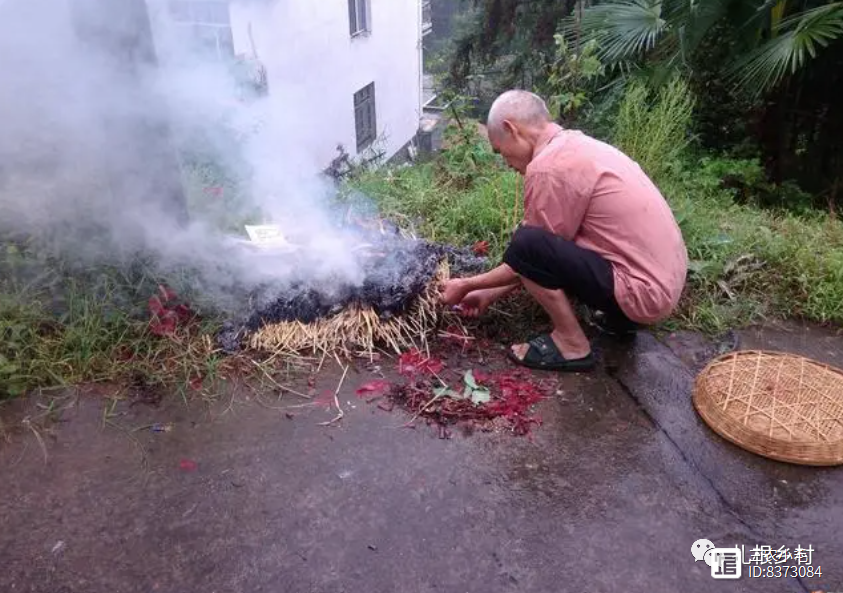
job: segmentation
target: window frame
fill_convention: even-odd
[[[377,139],[377,112],[376,89],[375,82],[373,81],[354,93],[353,98],[355,125],[355,140],[358,154],[363,152],[371,147]],[[365,130],[361,135],[361,129]]]
[[[211,37],[213,37],[213,50],[219,60],[234,58],[235,52],[230,16],[230,0],[168,0],[167,5],[167,10],[169,17],[175,24],[188,32],[192,40],[211,49]]]
[[[432,0],[421,0],[422,16],[421,21],[422,35],[425,36],[433,32],[432,5]]]
[[[372,31],[371,20],[371,9],[370,0],[348,0],[349,26],[350,35],[352,39],[357,37],[369,35]],[[361,16],[363,21],[363,27],[360,26]]]

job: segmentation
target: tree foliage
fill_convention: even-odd
[[[730,20],[738,24],[734,32],[741,37],[726,73],[750,92],[760,95],[775,88],[786,76],[794,74],[816,56],[818,51],[843,36],[843,1],[819,3],[808,1],[784,0],[611,0],[585,9],[580,18],[568,17],[563,23],[563,31],[568,38],[579,38],[596,42],[600,47],[599,58],[611,64],[626,62],[655,62],[673,69],[686,67],[694,54],[721,21]]]
[[[624,83],[631,77],[646,80],[655,90],[668,83],[678,71],[684,75],[695,95],[695,132],[705,147],[742,156],[759,155],[771,180],[776,184],[792,179],[817,196],[817,201],[834,209],[843,180],[843,151],[836,145],[843,132],[843,0],[542,0],[527,2],[516,0],[467,0],[473,11],[452,52],[449,83],[460,88],[477,79],[485,80],[490,96],[506,88],[527,88],[547,95],[566,122],[613,82]],[[588,79],[577,75],[577,60],[582,58],[587,47],[593,64],[600,63],[600,76]],[[566,44],[560,45],[556,34],[561,34]]]
[[[466,21],[457,33],[450,72],[449,83],[455,86],[465,85],[471,75],[481,69],[497,65],[506,81],[512,84],[518,81],[531,80],[537,71],[544,67],[548,58],[553,55],[554,36],[562,19],[573,11],[577,0],[535,0],[528,2],[521,0],[462,0],[468,8],[465,17]]]

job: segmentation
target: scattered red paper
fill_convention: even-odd
[[[356,395],[361,398],[382,395],[388,391],[392,386],[390,382],[385,380],[374,380],[359,387],[356,391]]]
[[[489,252],[489,245],[488,241],[477,241],[472,247],[472,251],[476,256],[481,257],[487,256]]]
[[[222,196],[224,192],[224,188],[220,186],[215,186],[211,187],[207,187],[204,189],[205,193],[212,195],[218,198]]]
[[[190,386],[193,390],[198,391],[202,389],[204,382],[204,378],[202,375],[198,375],[193,378],[189,381]]]
[[[161,299],[165,302],[176,300],[178,298],[176,293],[172,289],[165,285],[159,285],[158,287],[159,293],[160,291]]]
[[[399,359],[399,373],[404,376],[411,377],[418,373],[427,374],[437,374],[441,372],[444,366],[441,360],[431,357],[426,357],[420,353],[416,348],[402,354]]]
[[[195,461],[188,459],[182,459],[179,464],[180,469],[187,472],[192,472],[198,470],[198,465]]]
[[[193,311],[184,303],[173,303],[178,300],[178,295],[171,289],[164,285],[159,285],[157,294],[150,297],[148,301],[148,307],[151,318],[149,324],[150,331],[156,336],[173,336],[180,325],[184,325],[194,317]]]
[[[466,399],[456,399],[444,397],[432,402],[434,390],[438,387],[438,383],[421,375],[432,365],[442,369],[441,361],[422,357],[416,350],[401,355],[400,370],[410,380],[402,385],[396,384],[386,393],[390,406],[398,404],[414,414],[414,418],[423,418],[429,424],[438,425],[445,439],[450,435],[449,427],[456,424],[478,426],[484,430],[503,425],[518,436],[529,436],[532,426],[541,424],[541,419],[533,413],[533,406],[546,397],[546,388],[527,371],[521,369],[511,370],[490,374],[480,370],[473,370],[474,381],[479,385],[488,388],[492,399],[486,403],[476,404]],[[372,392],[386,382],[374,381],[358,389],[358,395]],[[456,391],[460,392],[462,386],[455,386]]]
[[[158,316],[157,315],[150,321],[149,326],[151,332],[155,335],[162,337],[171,336],[175,334],[177,324],[175,314],[171,312],[166,312],[162,315]]]
[[[179,322],[184,323],[190,320],[194,315],[193,311],[185,304],[179,304],[173,309]]]
[[[494,399],[486,405],[493,415],[505,417],[511,424],[514,433],[521,435],[526,435],[533,424],[541,424],[541,420],[530,413],[530,408],[546,397],[544,391],[540,385],[533,381],[529,373],[519,370],[500,372],[491,377],[482,374],[482,380],[475,372],[475,380],[479,383],[487,382],[495,384],[500,391],[500,397]]]
[[[329,390],[325,390],[313,401],[314,405],[321,407],[329,411],[334,404],[335,400],[334,393]]]
[[[482,370],[472,370],[476,382],[480,385],[484,386],[488,386],[492,381],[492,376],[484,371]]]
[[[154,295],[148,300],[148,305],[150,313],[155,316],[163,316],[167,311],[162,302],[160,296]]]

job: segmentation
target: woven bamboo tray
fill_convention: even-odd
[[[693,402],[698,413],[713,430],[736,445],[763,456],[782,461],[804,465],[823,466],[843,464],[843,371],[806,358],[784,353],[761,351],[738,351],[716,358],[699,374],[694,387]]]

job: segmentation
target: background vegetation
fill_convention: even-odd
[[[688,82],[696,107],[690,127],[699,148],[715,155],[757,160],[762,167],[765,185],[749,188],[764,205],[783,207],[810,205],[833,213],[837,212],[843,171],[843,152],[837,147],[843,128],[843,2],[826,0],[546,0],[531,2],[513,0],[461,0],[453,42],[438,53],[443,69],[442,83],[449,88],[476,97],[477,116],[481,118],[499,90],[512,87],[533,89],[549,97],[565,96],[575,89],[580,95],[578,109],[570,109],[570,102],[558,101],[560,121],[608,136],[599,116],[611,110],[623,86],[635,79],[651,88],[658,89],[678,73]]]

